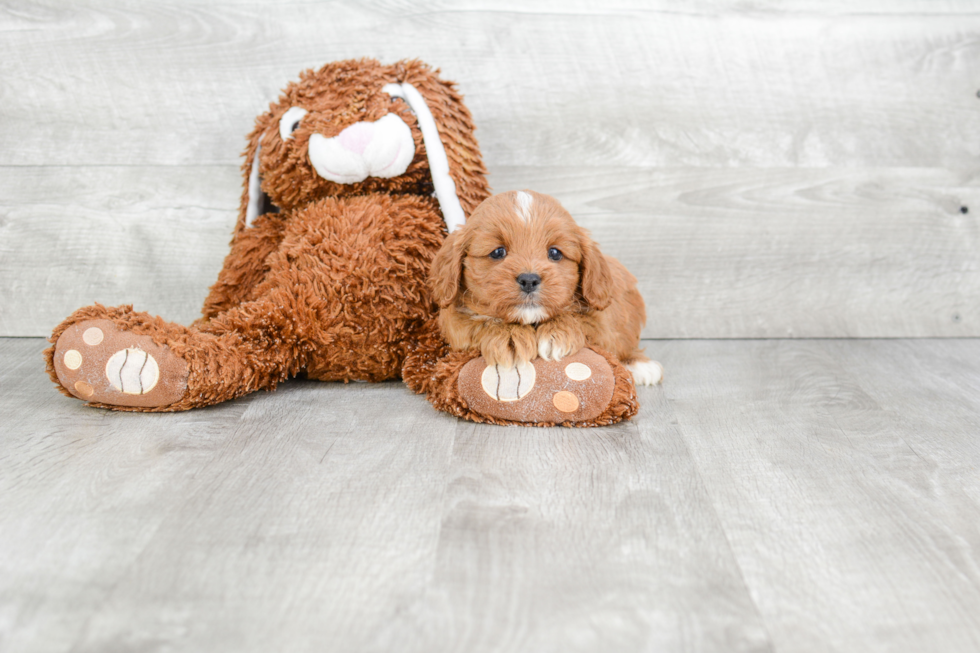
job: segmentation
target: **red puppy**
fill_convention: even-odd
[[[433,261],[429,281],[440,310],[439,323],[443,334],[453,349],[479,348],[488,365],[509,367],[540,358],[559,360],[590,344],[611,352],[629,367],[637,384],[652,385],[661,381],[662,367],[644,356],[639,348],[640,332],[646,320],[644,301],[636,287],[636,278],[616,259],[603,255],[589,235],[553,197],[530,191],[513,191],[493,196],[481,203],[463,227],[449,236]]]

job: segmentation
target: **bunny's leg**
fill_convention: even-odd
[[[277,213],[269,213],[259,217],[252,226],[245,228],[236,235],[216,282],[211,288],[202,310],[202,319],[198,322],[204,322],[229,309],[253,298],[256,290],[265,279],[270,270],[269,256],[277,250],[284,237],[287,218],[287,214]]]
[[[243,303],[214,317],[202,327],[186,327],[133,311],[131,306],[107,308],[98,304],[78,310],[55,329],[51,339],[54,345],[45,352],[49,374],[64,394],[87,401],[92,405],[118,410],[141,411],[176,411],[218,403],[261,389],[269,389],[300,371],[312,346],[305,342],[299,326],[305,318],[286,289],[274,289],[257,299]]]

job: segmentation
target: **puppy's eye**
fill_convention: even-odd
[[[563,259],[563,255],[561,251],[553,247],[548,250],[548,258],[553,261],[559,261]]]
[[[284,113],[280,121],[279,128],[279,132],[283,142],[292,137],[292,133],[298,128],[301,120],[307,114],[306,110],[300,107],[292,107]]]
[[[503,259],[506,255],[506,248],[502,247],[498,247],[489,254],[490,258],[496,260]]]

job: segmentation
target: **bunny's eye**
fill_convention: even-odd
[[[283,114],[279,124],[279,132],[283,141],[290,139],[294,131],[298,128],[303,117],[307,114],[306,110],[300,107],[292,107]]]

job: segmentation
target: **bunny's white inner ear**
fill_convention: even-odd
[[[394,97],[402,98],[414,112],[422,134],[427,153],[429,167],[438,201],[450,234],[465,223],[465,216],[457,195],[455,184],[449,172],[448,160],[433,117],[422,95],[409,83],[396,84],[392,83],[383,87],[383,91]]]
[[[259,172],[260,168],[260,161],[261,143],[256,148],[250,172],[248,183],[248,202],[246,210],[245,223],[245,227],[251,227],[254,221],[260,213],[262,202],[261,180]]]
[[[252,226],[256,218],[267,213],[279,213],[280,209],[272,202],[270,197],[261,189],[260,160],[261,143],[256,148],[248,180],[248,202],[246,207],[245,226],[247,228]]]

